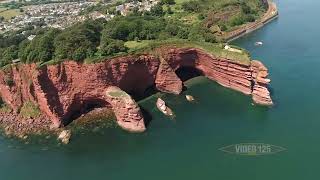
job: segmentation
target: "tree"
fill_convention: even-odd
[[[138,16],[142,15],[142,12],[139,11],[139,7],[134,7],[132,11],[133,15]]]
[[[87,56],[86,52],[87,53],[86,49],[82,48],[84,47],[80,47],[76,49],[73,54],[72,57],[73,60],[80,61],[86,58]]]
[[[158,5],[153,6],[150,11],[150,14],[153,16],[163,16],[164,14],[163,8],[161,4],[156,4]]]
[[[18,58],[18,47],[14,45],[11,46],[1,50],[0,53],[1,53],[0,64],[1,67],[11,63],[11,61]]]
[[[19,49],[18,56],[22,62],[26,62],[27,57],[29,52],[28,51],[27,49],[30,43],[30,41],[29,40],[26,40],[22,41],[19,45]]]
[[[206,33],[203,33],[204,40],[207,42],[214,43],[218,42],[217,41],[215,36],[213,36],[215,35],[209,32],[204,32]]]
[[[188,1],[183,3],[182,4],[182,9],[188,12],[198,12],[200,11],[200,7],[201,5],[199,1]]]
[[[246,3],[242,2],[244,3],[241,3],[241,9],[244,14],[251,14],[252,11],[250,5],[249,7]]]
[[[7,36],[3,36],[0,40],[0,48],[4,48],[14,45],[18,46],[20,42],[24,40],[25,39],[27,38],[24,35],[20,34],[13,33]]]
[[[232,27],[233,26],[236,26],[244,24],[246,22],[245,17],[246,16],[237,16],[233,18],[232,18],[230,23]]]
[[[110,39],[112,38],[106,38],[108,39],[103,39],[102,42],[100,49],[101,55],[105,56],[108,55],[113,55],[120,52],[126,52],[127,50],[127,49],[124,45],[124,41],[120,40]]]
[[[186,28],[180,28],[178,32],[177,37],[178,37],[182,39],[188,39],[189,34],[189,30]]]
[[[174,13],[169,5],[167,8],[167,14],[173,14]]]
[[[126,40],[129,35],[129,34],[131,31],[132,24],[128,22],[124,21],[119,21],[119,23],[112,24],[112,25],[108,27],[110,28],[106,28],[105,33],[105,34],[109,34],[110,37],[115,39]]]
[[[200,20],[204,20],[206,17],[206,15],[202,13],[201,12],[198,16],[199,21]]]
[[[51,60],[53,58],[54,50],[54,45],[53,43],[56,36],[60,31],[55,29],[50,29],[45,33],[41,35],[37,35],[30,43],[25,42],[21,43],[19,47],[20,51],[19,56],[22,62],[28,63],[39,62],[43,62]]]
[[[165,31],[169,33],[170,35],[175,36],[178,34],[180,28],[173,22],[169,23],[168,23],[165,29]]]
[[[136,37],[142,40],[147,40],[156,39],[161,31],[163,31],[166,26],[166,21],[162,18],[150,16],[128,16],[126,17],[119,17],[112,20],[107,23],[103,31],[102,32],[102,39],[110,38],[125,41],[130,41],[135,39]]]
[[[92,57],[95,52],[97,51],[97,47],[100,43],[100,39],[101,33],[102,28],[101,23],[97,23],[96,21],[87,21],[81,24],[78,24],[67,29],[58,35],[54,40],[54,45],[55,49],[54,56],[57,59],[71,59],[79,61],[84,59],[88,57]]]
[[[222,23],[219,25],[219,27],[221,31],[226,31],[228,29],[226,25]]]
[[[165,5],[163,4],[172,5],[176,4],[175,0],[161,0],[160,4]]]
[[[254,22],[255,21],[255,17],[251,14],[248,14],[248,16],[247,14],[245,18],[247,22]]]

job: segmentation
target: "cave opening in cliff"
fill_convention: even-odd
[[[195,77],[202,76],[204,75],[202,71],[194,67],[190,66],[182,66],[178,68],[175,72],[179,78],[183,81],[186,81]]]
[[[159,92],[156,87],[154,83],[153,85],[149,86],[143,90],[136,90],[134,89],[130,90],[126,90],[126,91],[135,101],[139,101],[144,99],[152,95],[157,93],[158,92]]]
[[[75,103],[74,110],[70,111],[69,119],[68,117],[67,120],[64,120],[63,124],[66,125],[70,124],[72,121],[76,120],[80,117],[84,115],[85,115],[91,111],[92,111],[98,108],[103,108],[110,107],[109,103],[101,99],[89,99],[91,100],[86,100],[81,103]]]

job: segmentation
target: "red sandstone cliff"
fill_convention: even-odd
[[[66,61],[60,64],[41,67],[37,68],[35,64],[25,65],[12,65],[11,68],[5,71],[0,71],[0,93],[3,100],[16,112],[21,108],[24,102],[30,101],[38,104],[41,111],[49,117],[54,125],[58,127],[68,122],[75,117],[82,114],[88,109],[95,107],[113,107],[118,120],[118,124],[126,129],[139,132],[144,130],[145,126],[141,124],[140,109],[135,106],[135,103],[130,103],[124,106],[119,105],[119,100],[105,96],[107,88],[111,86],[115,86],[126,92],[140,95],[144,94],[145,90],[150,87],[155,85],[158,90],[169,93],[179,94],[182,90],[183,84],[176,74],[175,71],[181,67],[194,67],[200,71],[206,76],[224,86],[252,96],[254,102],[264,105],[272,105],[272,101],[267,86],[270,80],[266,78],[268,74],[267,69],[260,61],[253,61],[248,65],[241,64],[232,60],[220,58],[208,54],[198,49],[186,48],[171,48],[163,51],[160,58],[154,56],[150,54],[145,54],[134,56],[128,56],[115,58],[94,64],[83,64],[71,61]],[[123,108],[127,109],[127,116],[122,116]]]
[[[133,132],[142,132],[146,130],[145,125],[143,117],[139,107],[137,103],[132,99],[130,95],[123,91],[119,88],[114,86],[111,86],[106,89],[106,93],[105,96],[107,101],[111,103],[112,109],[113,109],[118,120],[118,124],[124,129]]]

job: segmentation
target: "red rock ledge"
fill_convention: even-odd
[[[183,83],[178,77],[175,71],[181,67],[194,67],[200,71],[206,76],[224,86],[241,92],[248,95],[252,95],[253,101],[258,104],[267,105],[273,105],[267,86],[270,81],[267,77],[268,73],[267,69],[260,61],[252,61],[248,64],[241,64],[234,60],[219,58],[194,48],[167,48],[161,50],[160,58],[151,54],[145,54],[130,56],[118,57],[94,64],[84,64],[71,61],[64,61],[63,63],[55,65],[50,65],[39,68],[34,64],[21,64],[13,65],[6,70],[0,71],[0,94],[3,100],[17,113],[24,103],[28,101],[38,104],[40,109],[52,122],[55,127],[59,127],[64,125],[77,115],[81,114],[93,107],[112,107],[117,117],[118,124],[125,129],[136,132],[141,132],[145,130],[142,117],[139,109],[135,102],[131,99],[130,103],[124,105],[121,99],[106,96],[106,92],[111,86],[115,86],[128,93],[140,94],[144,94],[146,89],[154,85],[159,90],[164,92],[178,94],[182,91]]]

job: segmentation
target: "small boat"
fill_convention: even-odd
[[[158,98],[156,103],[157,107],[160,111],[166,115],[170,116],[174,115],[173,114],[172,110],[168,107],[166,105],[164,101],[160,98]]]
[[[189,95],[187,95],[185,96],[188,101],[190,102],[195,100],[193,96]]]
[[[255,42],[255,46],[259,46],[263,45],[263,42],[259,41],[257,42]]]

